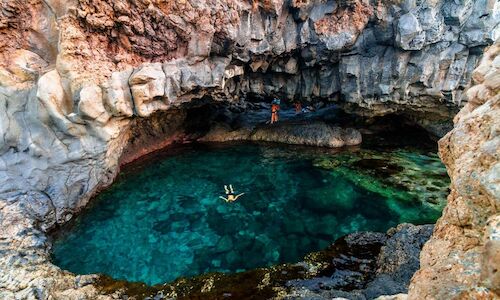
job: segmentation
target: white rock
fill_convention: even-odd
[[[102,91],[100,87],[94,84],[84,87],[80,92],[80,100],[78,106],[78,110],[80,115],[85,118],[96,121],[100,124],[103,125],[109,120],[111,116],[106,110],[104,106],[103,101]]]
[[[71,104],[67,100],[61,83],[61,79],[57,70],[53,70],[40,77],[38,84],[37,97],[58,129],[65,133],[75,136],[79,136],[83,134],[83,130],[71,122],[66,118],[65,114],[71,112]]]
[[[165,74],[166,78],[165,91],[165,95],[168,99],[171,104],[177,99],[177,97],[181,95],[181,71],[179,67],[177,62],[173,62],[167,62],[163,64],[163,70]]]
[[[408,13],[401,16],[398,23],[397,32],[397,38],[396,36],[397,43],[402,49],[407,50],[420,50],[425,42],[425,33],[422,29],[420,24],[416,16],[412,13]]]
[[[132,73],[132,69],[128,69],[120,72],[113,72],[109,81],[109,87],[107,88],[106,103],[110,108],[113,116],[121,117],[119,116],[131,117],[133,114],[133,106],[132,97],[128,83],[128,79]]]
[[[149,63],[144,65],[133,73],[129,80],[129,84],[131,89],[134,103],[138,115],[142,117],[146,117],[159,110],[164,110],[168,109],[168,105],[164,101],[166,76],[162,69],[162,65],[159,63]]]

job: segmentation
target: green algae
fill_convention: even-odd
[[[355,153],[341,154],[334,157],[322,157],[315,160],[314,165],[328,170],[332,170],[335,174],[339,174],[355,184],[389,199],[400,201],[417,201],[434,209],[438,215],[446,203],[446,198],[450,181],[445,168],[437,155],[433,153],[423,153],[413,150],[398,149],[398,150],[385,152],[368,150],[362,150]],[[397,207],[397,202],[391,204]]]

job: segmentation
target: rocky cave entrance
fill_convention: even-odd
[[[272,98],[250,94],[237,101],[216,101],[210,96],[195,99],[178,107],[163,111],[158,111],[146,118],[135,118],[132,127],[131,137],[120,159],[122,166],[149,153],[163,148],[173,143],[181,143],[197,141],[206,142],[251,141],[280,142],[291,144],[332,147],[337,148],[362,145],[370,147],[383,146],[409,146],[418,147],[430,151],[437,152],[437,141],[440,137],[415,121],[415,114],[402,112],[378,116],[365,115],[355,110],[347,109],[337,101],[312,101],[300,102],[304,112],[296,114],[293,99],[281,98],[280,123],[269,126]],[[308,125],[319,125],[316,129],[323,130],[328,127],[334,127],[342,129],[351,128],[359,132],[359,136],[356,132],[338,133],[327,132],[309,140],[306,138],[314,133],[306,130]],[[328,139],[333,137],[342,140],[339,144],[332,145],[321,143],[321,139]],[[281,132],[290,138],[281,140],[275,136],[276,132],[279,136]]]
[[[283,263],[297,263],[308,253],[323,249],[343,235],[359,231],[384,231],[401,223],[425,224],[434,222],[439,217],[447,195],[449,181],[444,167],[437,156],[435,143],[426,132],[396,116],[369,119],[347,113],[335,105],[315,104],[315,112],[296,115],[290,102],[283,105],[281,124],[272,126],[264,124],[269,116],[269,104],[258,99],[237,104],[200,99],[177,110],[156,113],[148,118],[136,120],[129,144],[122,157],[123,170],[114,184],[94,199],[89,207],[74,220],[56,233],[53,254],[54,262],[61,267],[78,274],[103,273],[113,278],[152,285],[172,281],[179,277],[196,276],[211,272],[236,273]],[[249,132],[264,130],[261,136],[272,136],[283,128],[286,134],[310,134],[302,129],[310,125],[353,127],[364,135],[362,145],[333,148],[278,144],[249,139]],[[218,196],[225,196],[224,185],[231,185],[244,195],[234,203],[226,203]]]

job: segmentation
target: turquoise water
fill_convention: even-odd
[[[428,185],[430,194],[441,184],[446,188],[448,179],[436,155],[400,149],[376,153],[375,162],[369,151],[345,152],[338,153],[331,150],[287,146],[247,145],[220,146],[196,145],[178,148],[130,166],[119,175],[118,181],[95,199],[92,205],[56,236],[53,249],[53,260],[60,267],[79,274],[104,273],[115,278],[154,284],[171,281],[181,276],[191,276],[211,271],[234,272],[285,262],[298,262],[306,253],[324,248],[340,236],[356,231],[383,231],[402,222],[421,224],[434,222],[439,216],[442,206],[427,202],[419,197],[425,195],[425,190],[415,194],[403,184],[392,184],[390,180],[402,181],[404,164],[409,162],[413,167],[411,176],[426,178],[431,171],[435,184]],[[237,193],[246,193],[234,203],[227,203],[218,197],[224,194],[224,184],[232,184]],[[395,160],[384,167],[384,160],[394,156]]]

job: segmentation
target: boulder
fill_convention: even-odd
[[[149,63],[143,65],[138,69],[134,71],[129,80],[129,83],[136,111],[139,117],[146,117],[159,110],[165,110],[169,107],[164,98],[166,78],[165,74],[160,63]]]
[[[75,136],[79,136],[83,134],[82,130],[78,125],[71,122],[65,115],[72,111],[72,106],[67,99],[61,82],[61,78],[57,70],[53,70],[43,75],[38,81],[38,88],[36,96],[47,112],[49,117],[59,130],[67,134]]]
[[[109,86],[106,91],[107,93],[106,98],[106,104],[110,107],[112,115],[116,117],[131,117],[133,114],[133,102],[128,81],[132,73],[132,69],[128,69],[123,71],[117,72],[113,72],[109,81]]]
[[[397,34],[396,39],[398,46],[405,50],[419,50],[423,47],[425,40],[425,33],[422,28],[418,19],[413,13],[410,12],[403,15],[399,18],[397,30]]]
[[[91,85],[83,88],[80,92],[80,100],[78,104],[78,109],[79,113],[82,117],[90,120],[94,120],[100,124],[100,125],[104,125],[111,117],[104,107],[102,91],[100,87],[96,85]]]
[[[362,140],[361,133],[354,129],[344,129],[320,122],[305,124],[297,124],[279,123],[274,125],[256,128],[251,134],[250,139],[256,141],[278,142],[292,144],[328,147],[333,148],[356,145],[360,144]]]

